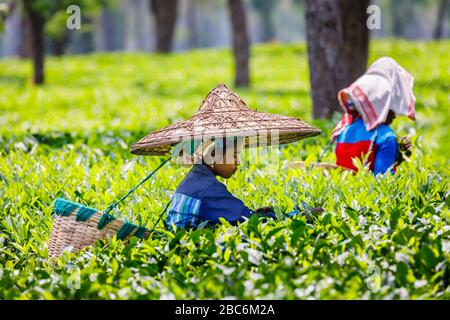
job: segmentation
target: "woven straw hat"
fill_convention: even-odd
[[[282,115],[259,112],[251,110],[240,97],[223,84],[220,84],[207,95],[197,113],[189,120],[176,123],[151,133],[138,141],[131,148],[131,153],[141,155],[166,155],[170,153],[172,147],[182,141],[234,136],[245,138],[244,147],[252,147],[261,145],[260,141],[263,136],[265,145],[290,143],[308,137],[320,134],[320,130],[299,119]]]

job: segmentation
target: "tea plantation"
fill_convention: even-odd
[[[232,57],[228,50],[202,50],[166,55],[142,53],[112,53],[47,58],[47,85],[38,88],[30,84],[31,63],[14,59],[0,60],[0,299],[286,299],[450,299],[450,193],[449,189],[450,67],[448,57],[450,42],[413,42],[384,40],[371,42],[370,61],[386,54],[394,58],[415,76],[417,123],[401,117],[392,125],[399,135],[410,134],[414,147],[411,162],[402,164],[395,175],[373,175],[365,171],[353,175],[339,171],[289,169],[288,162],[298,160],[315,161],[326,143],[335,121],[311,121],[311,105],[306,45],[264,45],[252,47],[251,56],[252,87],[235,90],[253,109],[299,117],[321,128],[323,135],[280,147],[278,163],[242,164],[237,174],[226,182],[229,190],[252,208],[272,205],[279,215],[298,206],[306,212],[297,218],[260,221],[256,217],[236,227],[224,223],[214,228],[169,232],[161,221],[149,239],[142,241],[135,238],[127,243],[115,239],[98,243],[77,254],[67,253],[55,262],[48,259],[47,246],[52,224],[52,203],[58,196],[102,210],[123,195],[161,162],[162,158],[130,155],[129,146],[150,131],[192,116],[207,93],[220,82],[232,87],[233,72]],[[189,168],[171,163],[116,209],[114,215],[151,227]],[[307,208],[322,206],[325,212],[311,213]],[[334,154],[330,151],[324,161],[334,162]]]

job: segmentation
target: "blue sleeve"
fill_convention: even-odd
[[[398,144],[394,133],[389,134],[377,141],[377,150],[375,155],[374,174],[385,173],[389,169],[392,174],[396,173],[395,172],[393,166],[397,160],[398,150]]]
[[[235,197],[227,190],[226,186],[220,183],[213,183],[208,189],[202,200],[200,208],[200,214],[202,219],[217,223],[220,216],[234,225],[245,220],[244,217],[250,218],[253,213],[241,200]]]

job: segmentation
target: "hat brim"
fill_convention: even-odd
[[[210,92],[204,100],[198,112],[189,120],[173,124],[149,134],[131,146],[131,153],[138,155],[155,155],[159,156],[170,154],[172,147],[183,141],[224,137],[245,137],[244,148],[289,143],[321,134],[320,130],[299,119],[278,114],[272,114],[250,110],[242,99],[224,85],[220,84]]]
[[[170,154],[173,147],[181,142],[189,140],[205,140],[213,138],[222,138],[231,136],[244,138],[243,148],[247,148],[277,145],[281,145],[295,142],[302,139],[319,135],[322,131],[315,128],[307,129],[303,128],[299,129],[281,130],[277,128],[265,129],[259,131],[251,130],[246,131],[242,130],[233,133],[229,131],[225,132],[222,131],[210,132],[203,134],[193,134],[181,136],[166,136],[158,138],[156,132],[150,134],[134,144],[131,148],[131,153],[137,155],[162,156]]]

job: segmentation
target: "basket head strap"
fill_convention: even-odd
[[[153,225],[152,229],[149,231],[152,232],[154,230],[161,219],[166,212],[169,207],[170,203],[171,205],[172,200],[169,200],[166,205],[164,209],[160,215],[157,220]]]
[[[154,170],[142,180],[135,186],[125,195],[120,199],[109,206],[108,207],[104,212],[106,214],[107,214],[112,210],[119,204],[129,196],[140,186],[149,179],[162,167],[171,159],[169,156],[169,158],[165,160]]]
[[[319,156],[317,160],[317,163],[320,163],[322,159],[328,150],[335,141],[334,139],[330,139],[326,145],[322,150],[320,155]]]

